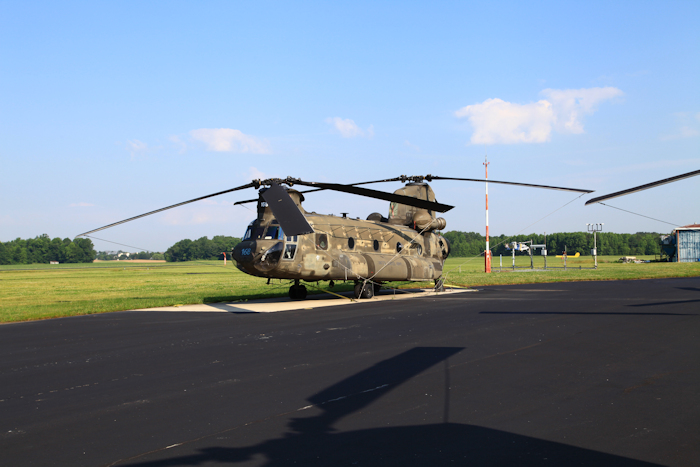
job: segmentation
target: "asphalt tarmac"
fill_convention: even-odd
[[[440,465],[501,466],[603,466],[700,466],[700,278],[572,283],[485,287],[476,292],[379,301],[346,306],[296,310],[271,313],[132,311],[0,326],[0,466],[216,466],[223,465],[436,466]]]

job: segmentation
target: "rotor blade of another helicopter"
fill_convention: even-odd
[[[284,188],[277,184],[272,183],[269,188],[262,193],[262,196],[272,211],[286,236],[293,236],[313,233],[314,231],[303,214],[296,205]]]
[[[641,191],[658,186],[669,183],[699,175],[700,175],[700,170],[694,171],[665,179],[649,183],[635,187],[623,190],[617,192],[591,199],[584,204],[587,205],[597,203],[617,197]]]
[[[431,176],[432,180],[453,180],[462,181],[485,182],[498,184],[502,184],[518,186],[522,186],[555,190],[576,192],[583,193],[590,193],[595,190],[591,190],[572,188],[560,187],[525,183],[501,181],[481,179],[458,178],[450,177]]]
[[[309,182],[295,180],[295,183],[301,185],[321,188],[355,194],[372,198],[379,199],[420,208],[445,213],[454,207],[452,206],[420,199],[413,197],[401,195],[347,185],[327,183]]]
[[[166,207],[149,212],[111,224],[77,235],[76,237],[84,236],[89,234],[109,228],[144,217],[154,214],[177,207],[197,201],[209,198],[227,193],[244,189],[254,187],[255,183],[250,183],[245,185],[204,196],[179,203]]]

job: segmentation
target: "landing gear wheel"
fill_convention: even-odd
[[[435,285],[434,290],[437,292],[444,292],[445,290],[444,285],[444,281],[442,278],[435,280]]]
[[[361,298],[368,299],[374,297],[374,286],[370,283],[366,283],[360,282],[355,284],[354,291],[354,297],[357,299]]]
[[[307,290],[305,286],[303,285],[292,285],[289,290],[289,296],[291,299],[295,299],[302,300],[306,298],[307,294]]]

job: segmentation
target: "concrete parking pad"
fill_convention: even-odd
[[[352,298],[352,292],[345,292],[343,296],[327,294],[310,295],[304,300],[293,300],[288,297],[218,303],[197,304],[141,309],[136,311],[179,312],[215,312],[238,313],[270,313],[303,309],[312,309],[326,307],[346,305],[357,305],[388,300],[403,300],[411,298],[452,294],[467,292],[478,292],[474,289],[452,288],[446,288],[444,292],[436,292],[432,289],[403,289],[382,291],[371,299],[364,299],[358,300]]]

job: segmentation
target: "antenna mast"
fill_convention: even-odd
[[[486,247],[484,255],[485,259],[485,273],[491,273],[491,257],[489,235],[489,228],[488,205],[488,167],[489,163],[487,160],[487,155],[485,155],[485,160],[484,164],[485,168],[485,181],[486,179],[485,188],[486,214],[485,213],[486,227]]]

